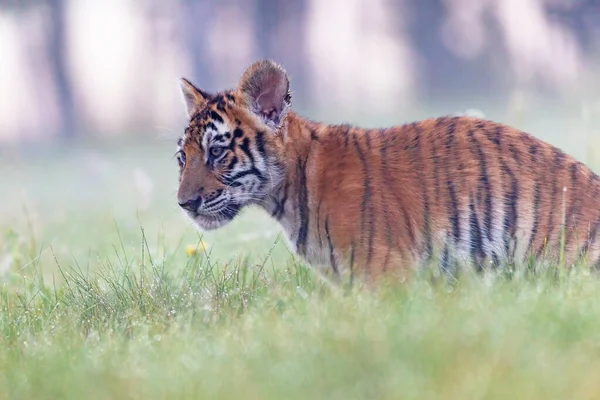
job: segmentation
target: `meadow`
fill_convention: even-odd
[[[509,273],[465,274],[457,281],[442,280],[434,269],[405,284],[388,282],[375,289],[333,286],[316,275],[288,251],[276,225],[259,210],[246,210],[234,223],[218,231],[200,235],[183,216],[174,201],[177,174],[173,143],[140,139],[115,142],[83,142],[75,144],[0,150],[2,205],[0,212],[0,399],[115,399],[119,398],[326,399],[411,399],[600,398],[600,278],[581,266],[567,271],[557,267],[535,273],[524,266],[515,266]]]

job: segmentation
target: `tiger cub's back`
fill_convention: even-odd
[[[567,262],[574,262],[584,252],[594,264],[600,255],[596,232],[600,222],[600,179],[587,167],[562,151],[527,134],[498,123],[467,117],[444,117],[381,130],[369,130],[339,126],[322,127],[318,132],[322,148],[315,147],[314,190],[322,194],[318,196],[316,226],[327,223],[327,237],[333,237],[340,247],[348,249],[343,257],[351,269],[358,265],[370,272],[380,272],[397,267],[394,263],[423,263],[437,256],[444,268],[452,269],[459,264],[471,263],[479,267],[489,263],[520,262],[530,256],[557,258],[560,249],[562,224],[565,223],[564,248]]]

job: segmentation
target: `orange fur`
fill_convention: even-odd
[[[378,276],[389,274],[405,276],[437,255],[443,267],[451,271],[461,264],[481,268],[488,264],[526,261],[530,255],[554,260],[558,258],[565,201],[565,258],[568,266],[585,256],[593,266],[600,263],[600,179],[587,167],[555,147],[508,126],[480,119],[464,117],[443,117],[382,129],[364,129],[347,125],[328,125],[310,121],[290,110],[289,80],[281,67],[267,60],[253,64],[245,73],[237,90],[207,95],[184,80],[183,87],[191,119],[180,144],[180,152],[187,159],[182,163],[178,200],[188,208],[188,213],[203,229],[214,229],[231,221],[240,208],[252,204],[258,204],[280,222],[292,248],[310,264],[328,269],[337,275],[349,272]],[[219,160],[208,155],[214,146],[225,147],[225,154]],[[209,206],[194,209],[196,199]]]

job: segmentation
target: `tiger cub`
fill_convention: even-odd
[[[360,274],[366,277],[397,276],[404,278],[418,267],[436,259],[447,272],[461,264],[477,268],[528,261],[531,257],[556,260],[562,253],[567,266],[584,259],[591,266],[600,266],[600,178],[586,166],[560,150],[530,135],[499,123],[468,117],[443,117],[382,129],[365,129],[349,125],[329,125],[308,120],[292,111],[289,80],[284,68],[266,59],[253,64],[245,71],[236,89],[211,94],[198,88],[184,78],[180,82],[190,121],[178,143],[179,183],[177,198],[179,204],[199,228],[206,230],[217,229],[232,221],[243,207],[254,204],[261,207],[280,223],[293,250],[311,265],[329,271],[335,276]]]

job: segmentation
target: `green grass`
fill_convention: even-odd
[[[175,163],[167,156],[173,149],[169,143],[138,148],[91,145],[44,154],[9,153],[10,157],[0,157],[0,170],[12,172],[0,177],[0,185],[9,193],[0,212],[0,399],[69,398],[114,399],[118,398],[329,399],[366,398],[415,399],[596,398],[600,392],[600,279],[579,268],[568,273],[557,267],[537,276],[521,268],[511,275],[463,275],[456,283],[422,276],[407,284],[388,283],[376,288],[330,286],[292,257],[279,237],[279,229],[258,210],[248,210],[228,228],[199,237],[174,204],[176,181]],[[148,194],[134,183],[145,172],[155,187]],[[207,248],[189,256],[186,246],[203,242]]]
[[[443,281],[420,278],[406,285],[390,284],[374,290],[358,287],[351,290],[328,286],[297,262],[278,268],[252,264],[214,265],[206,254],[193,255],[177,269],[175,254],[151,258],[144,243],[134,258],[114,255],[121,262],[104,264],[91,273],[82,268],[58,267],[63,283],[59,289],[44,281],[35,262],[27,274],[15,276],[0,289],[0,387],[5,398],[452,398],[591,398],[600,388],[597,373],[600,363],[600,280],[579,270],[564,274],[508,278],[490,275],[485,277],[465,276],[452,286]]]

